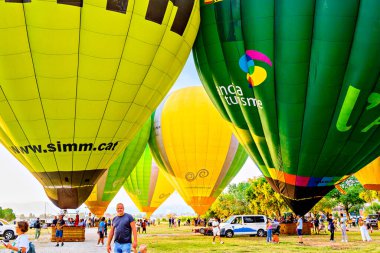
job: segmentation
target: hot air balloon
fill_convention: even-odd
[[[370,190],[380,191],[380,157],[378,157],[370,163],[360,170],[354,174],[354,175],[363,186],[365,189]]]
[[[155,210],[175,191],[171,184],[170,184],[164,171],[160,170],[156,163],[154,161],[148,145],[147,144],[145,150],[135,168],[129,176],[124,185],[124,188],[133,201],[141,212],[145,212],[149,218]]]
[[[149,118],[142,128],[123,152],[119,156],[110,167],[102,176],[96,184],[89,197],[85,202],[86,205],[92,213],[99,217],[101,217],[105,212],[109,204],[118,192],[138,162],[144,151],[148,143],[151,127],[151,119]]]
[[[256,0],[225,0],[201,6],[201,25],[193,51],[195,63],[204,87],[223,118],[232,124],[237,137],[275,190],[283,195],[287,203],[297,214],[304,214],[334,187],[334,183],[365,165],[365,161],[374,159],[380,147],[380,50],[380,1],[374,0],[309,0],[305,1],[291,0],[262,1]]]
[[[187,203],[200,215],[204,214],[216,199],[221,192],[235,176],[239,171],[247,159],[247,154],[232,133],[230,128],[215,109],[203,88],[202,86],[184,88],[173,92],[158,108],[154,116],[154,125],[149,144],[156,161],[168,174],[173,185]]]
[[[33,0],[0,0],[0,141],[42,184],[49,198],[60,208],[76,208],[87,199],[95,183],[130,142],[161,101],[176,79],[187,59],[199,26],[199,0],[180,1],[140,0],[59,0],[55,1]]]

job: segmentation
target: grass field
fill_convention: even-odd
[[[363,242],[359,231],[355,229],[348,232],[349,243],[341,243],[341,233],[338,231],[335,235],[335,242],[329,242],[330,234],[314,235],[304,236],[304,245],[297,244],[298,238],[295,236],[290,236],[280,235],[280,244],[266,243],[265,238],[243,236],[231,238],[222,238],[225,244],[212,244],[212,237],[191,233],[191,227],[183,227],[170,229],[165,225],[161,225],[154,227],[148,227],[148,235],[139,235],[139,244],[143,243],[148,245],[150,252],[221,252],[225,253],[234,252],[279,252],[283,253],[294,252],[374,252],[380,252],[380,231],[377,230],[370,234],[373,240],[372,242]]]
[[[329,252],[342,252],[346,253],[355,252],[380,252],[380,231],[376,230],[370,234],[373,240],[370,242],[362,242],[360,232],[355,227],[348,232],[349,243],[341,243],[341,234],[338,230],[335,237],[336,241],[331,243],[329,240],[329,234],[313,235],[304,236],[304,244],[299,246],[297,236],[292,236],[280,235],[280,244],[266,243],[265,238],[244,236],[229,238],[222,238],[225,244],[212,244],[212,237],[193,233],[191,231],[193,227],[183,226],[179,228],[168,228],[167,224],[162,224],[158,226],[151,226],[147,228],[148,234],[139,234],[138,239],[139,244],[147,244],[149,253],[171,252],[174,253],[205,253],[209,252],[228,253],[234,253],[238,252],[245,253],[253,252],[257,253],[266,252],[275,253],[279,252],[283,253],[298,252],[316,252],[320,253]],[[43,229],[40,240],[35,241],[38,253],[50,253],[54,252],[59,253],[106,253],[105,247],[101,248],[95,246],[97,239],[96,228],[86,229],[86,242],[80,242],[66,243],[65,247],[55,248],[53,243],[50,242],[50,236],[47,229]],[[33,229],[28,232],[30,240],[33,240],[34,230]],[[9,250],[0,250],[1,253],[7,253]]]

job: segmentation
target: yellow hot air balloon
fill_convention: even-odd
[[[204,214],[222,191],[238,172],[247,159],[247,154],[232,133],[231,129],[216,110],[202,87],[187,87],[172,93],[160,106],[157,110],[154,117],[154,129],[149,142],[156,161],[167,171],[175,188],[189,205],[199,214]]]
[[[359,181],[363,186],[365,189],[379,191],[380,193],[380,157],[378,157],[366,166],[356,173],[354,175]]]
[[[60,208],[76,208],[87,199],[95,183],[130,142],[160,102],[175,81],[187,59],[194,41],[200,21],[198,0],[181,1],[141,0],[24,0],[0,0],[0,141],[42,184],[49,198]]]
[[[133,140],[114,162],[110,167],[102,176],[92,191],[89,197],[85,202],[86,205],[92,213],[99,217],[101,217],[105,212],[109,204],[118,192],[138,162],[144,151],[147,145],[150,134],[151,126],[151,119],[148,120]]]
[[[147,145],[144,153],[141,157],[135,168],[129,176],[124,185],[124,188],[133,201],[139,209],[141,211],[146,213],[147,217],[150,217],[153,212],[174,192],[174,189],[168,180],[165,172],[159,169],[157,165],[154,161],[148,146]]]

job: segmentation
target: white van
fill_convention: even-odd
[[[261,237],[266,235],[266,229],[267,217],[264,215],[235,215],[230,217],[224,222],[220,224],[221,235],[230,238],[236,235],[256,235]]]

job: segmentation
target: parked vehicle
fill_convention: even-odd
[[[211,219],[206,223],[208,224],[204,227],[202,227],[199,229],[199,233],[200,233],[204,235],[212,236],[213,234],[212,221]]]
[[[379,215],[377,214],[371,214],[367,216],[366,221],[369,222],[372,227],[376,228],[378,227]]]
[[[6,221],[1,219],[0,222],[0,237],[4,237],[7,240],[15,239],[17,237],[16,232],[15,225],[11,225]]]
[[[224,222],[220,224],[221,231],[221,235],[230,238],[236,235],[256,235],[262,237],[266,235],[266,229],[267,217],[264,215],[234,215],[229,218]]]

